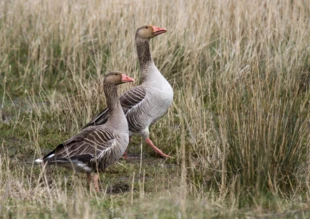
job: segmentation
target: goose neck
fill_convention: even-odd
[[[128,128],[127,121],[121,106],[120,103],[118,95],[117,86],[113,84],[104,83],[104,91],[106,98],[107,106],[109,110],[109,117],[107,123],[114,128],[119,130],[119,131],[124,129],[128,131]]]
[[[121,109],[120,103],[118,97],[118,95],[117,86],[113,84],[105,83],[104,86],[104,91],[106,98],[107,106],[109,110],[109,117],[113,117],[114,114],[117,114],[117,111],[120,111]]]
[[[137,53],[140,66],[141,69],[143,69],[150,65],[153,62],[150,50],[149,40],[148,39],[144,39],[137,37],[136,36],[136,41]]]

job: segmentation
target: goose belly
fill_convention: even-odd
[[[173,92],[171,86],[170,89],[154,89],[150,91],[146,97],[145,101],[134,110],[129,112],[126,116],[127,117],[130,133],[131,136],[134,133],[138,133],[143,130],[150,126],[151,124],[155,122],[166,113],[173,100]]]

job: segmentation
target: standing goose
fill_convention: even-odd
[[[41,163],[45,163],[50,165],[54,164],[68,168],[78,172],[86,172],[89,185],[91,182],[91,172],[95,172],[93,177],[94,187],[99,192],[99,183],[98,185],[99,176],[98,172],[103,170],[121,158],[127,147],[129,142],[129,137],[128,124],[120,103],[117,92],[117,85],[128,82],[133,82],[133,79],[119,72],[111,72],[106,74],[104,80],[104,92],[106,97],[107,107],[109,110],[109,117],[106,123],[101,125],[88,127],[75,136],[69,139],[56,147],[57,148],[45,156],[42,159],[38,159],[34,162]]]
[[[155,65],[150,52],[149,39],[166,32],[166,29],[150,25],[145,25],[137,29],[135,37],[138,58],[140,66],[142,83],[138,86],[137,86],[123,94],[120,98],[121,105],[123,109],[127,119],[129,127],[129,135],[137,134],[143,137],[148,145],[152,147],[154,151],[164,157],[170,157],[155,146],[149,137],[149,126],[154,123],[166,113],[173,100],[173,90],[171,86],[160,72]],[[106,123],[108,120],[108,109],[106,108],[89,123],[85,127],[100,125]]]

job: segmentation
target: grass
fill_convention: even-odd
[[[310,86],[310,7],[307,1],[248,1],[244,0],[230,1],[160,1],[73,1],[65,0],[59,1],[18,0],[0,2],[0,147],[0,215],[4,218],[143,218],[250,218],[254,217],[273,218],[309,218],[309,207]],[[163,118],[151,128],[151,136],[157,146],[175,158],[167,160],[159,159],[137,136],[129,146],[129,154],[144,158],[133,158],[110,167],[101,176],[102,193],[98,194],[86,189],[84,176],[60,169],[50,168],[45,175],[33,161],[79,131],[89,120],[105,106],[103,95],[103,74],[112,70],[122,71],[139,80],[139,70],[133,37],[137,27],[148,23],[167,28],[167,33],[152,39],[151,44],[152,53],[155,63],[174,88],[174,104]],[[123,85],[121,91],[129,89],[133,85]]]

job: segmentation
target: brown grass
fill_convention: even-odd
[[[173,1],[83,1],[58,0],[52,1],[26,0],[0,1],[0,114],[2,120],[0,124],[1,147],[0,160],[0,211],[3,217],[26,218],[64,217],[79,218],[172,218],[232,217],[260,215],[264,217],[307,217],[309,196],[310,96],[309,88],[310,80],[310,4],[306,1],[248,1],[244,0],[230,1]],[[128,152],[139,155],[141,142],[144,160],[122,161],[108,170],[102,177],[103,192],[99,195],[86,190],[83,177],[74,175],[70,172],[52,169],[49,175],[42,174],[41,169],[32,164],[33,159],[40,156],[80,130],[82,126],[104,107],[105,103],[102,93],[102,74],[112,70],[120,70],[139,80],[139,72],[134,42],[135,28],[148,23],[167,28],[168,32],[151,40],[152,54],[157,66],[173,86],[175,94],[174,103],[167,115],[152,127],[151,134],[155,144],[175,158],[167,161],[152,158],[154,154],[136,137]],[[124,192],[110,194],[109,189],[126,188]],[[122,92],[131,86],[122,86]]]

